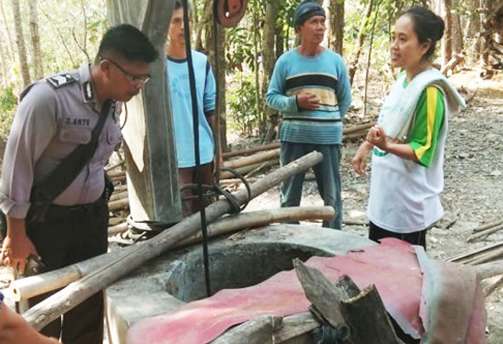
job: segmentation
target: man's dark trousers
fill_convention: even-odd
[[[28,234],[42,259],[47,271],[58,269],[101,254],[106,253],[108,244],[107,239],[107,232],[109,216],[107,202],[102,198],[89,205],[70,207],[51,206],[43,223],[28,227]],[[64,344],[103,344],[103,320],[104,310],[103,293],[99,292],[86,300],[78,306],[63,315],[62,319],[57,319],[40,331],[45,335],[61,339]],[[30,307],[46,298],[51,294],[47,294],[30,299]]]
[[[313,151],[317,151],[323,154],[323,161],[313,167],[319,192],[323,200],[325,205],[331,206],[335,209],[336,215],[334,219],[323,221],[323,227],[341,229],[342,225],[342,212],[341,183],[339,170],[340,160],[340,144],[317,144],[297,143],[282,141],[280,148],[280,155],[281,167]],[[281,194],[281,207],[286,207],[299,206],[300,204],[305,173],[298,173],[282,183],[280,190]]]

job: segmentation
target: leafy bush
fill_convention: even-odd
[[[9,87],[2,90],[0,94],[0,138],[5,139],[7,138],[8,134],[12,121],[13,116],[17,103],[17,99],[13,92],[12,88]]]
[[[230,84],[226,97],[227,103],[227,112],[229,116],[228,125],[233,129],[247,135],[252,134],[253,129],[257,127],[258,119],[258,115],[256,109],[256,92],[253,73],[251,72],[237,72],[236,76],[238,80]]]

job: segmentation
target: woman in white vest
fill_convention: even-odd
[[[395,237],[426,248],[426,230],[442,218],[444,212],[440,197],[444,184],[443,168],[445,144],[449,115],[465,106],[464,101],[442,74],[431,66],[436,43],[443,36],[444,28],[443,20],[425,7],[415,7],[403,13],[396,22],[391,45],[391,62],[394,68],[401,68],[402,72],[398,77],[379,114],[378,125],[370,129],[365,142],[359,148],[352,161],[354,170],[361,175],[365,174],[368,152],[372,151],[372,165],[369,200],[367,213],[370,223],[369,238],[375,241],[385,237]]]

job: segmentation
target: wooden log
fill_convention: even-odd
[[[268,163],[267,161],[263,163],[261,165],[249,172],[244,176],[246,179],[249,178],[258,173],[264,169],[268,167]],[[279,164],[279,161],[278,162]]]
[[[236,171],[242,175],[244,175],[249,172],[263,165],[264,164],[260,162],[258,163],[244,166],[236,169]],[[236,176],[235,175],[228,171],[222,171],[220,177],[222,179],[233,178]],[[265,167],[273,166],[279,164],[279,162],[277,158],[273,158],[275,159],[268,161],[265,165]]]
[[[368,132],[367,130],[363,131],[353,133],[346,135],[343,136],[343,141],[358,139],[366,137],[366,136]]]
[[[280,147],[280,143],[278,142],[266,145],[254,147],[249,148],[235,151],[223,152],[223,158],[226,159],[237,156],[248,155],[255,153],[269,150],[276,149]],[[376,123],[368,123],[364,124],[353,126],[343,130],[343,135],[349,134],[360,131],[367,130],[372,127]]]
[[[346,319],[352,330],[351,338],[351,342],[355,344],[365,344],[369,343],[376,344],[404,344],[401,340],[397,338],[396,334],[379,295],[374,285],[364,289],[359,295],[341,303]]]
[[[319,207],[290,207],[250,212],[242,213],[221,218],[208,225],[208,236],[213,237],[238,231],[245,228],[263,226],[275,222],[315,219],[329,220],[335,216],[335,210],[329,206],[323,206]],[[15,296],[15,301],[26,299],[57,289],[62,288],[84,276],[88,275],[108,262],[101,258],[96,262],[96,258],[74,264],[65,268],[17,280],[11,284],[12,292]],[[197,233],[183,240],[174,244],[173,248],[176,248],[200,242],[202,234],[199,230]],[[127,230],[127,224],[126,223],[109,228],[108,235],[112,235]],[[118,250],[105,255],[108,259],[117,254]],[[63,277],[68,274],[68,278]]]
[[[232,215],[225,217],[219,219],[208,226],[208,236],[213,237],[238,231],[246,228],[250,228],[262,226],[277,222],[294,221],[318,219],[327,220],[332,219],[335,215],[335,210],[330,206],[313,207],[289,207],[249,212],[244,212],[236,215]],[[181,242],[174,247],[179,247],[195,243],[200,241],[202,237],[202,233],[200,231]]]
[[[320,313],[323,320],[336,330],[336,334],[337,340],[347,340],[350,335],[350,331],[349,327],[346,323],[341,307],[341,303],[343,297],[338,290],[321,272],[316,269],[308,267],[298,259],[294,259],[293,264],[296,270],[298,278],[302,285],[306,296],[318,313]]]
[[[485,230],[491,228],[498,226],[503,224],[503,220],[499,220],[495,222],[494,222],[484,225],[477,227],[472,230],[473,233],[477,233]]]
[[[237,169],[237,168],[258,163],[265,161],[279,158],[280,152],[279,148],[274,150],[263,152],[249,156],[230,161],[224,162],[224,168],[230,168]]]
[[[105,169],[107,172],[112,170],[125,164],[125,160],[123,160],[119,161],[119,162],[115,164],[110,166],[106,166]]]
[[[349,127],[343,130],[343,135],[347,135],[352,133],[364,131],[365,132],[369,131],[367,130],[369,129],[375,125],[375,123],[367,123],[359,125]]]
[[[503,257],[503,247],[500,247],[493,250],[491,250],[470,261],[469,263],[473,265],[475,265],[490,262],[499,259]]]
[[[28,322],[36,328],[40,329],[66,312],[72,309],[92,295],[106,287],[129,272],[140,266],[147,261],[170,249],[176,243],[196,233],[200,228],[200,214],[196,213],[153,238],[146,241],[139,245],[135,245],[122,250],[118,257],[107,264],[103,263],[102,268],[90,274],[75,282],[36,305],[23,315]],[[312,152],[271,173],[250,186],[251,190],[251,198],[255,197],[294,175],[304,171],[317,164],[322,160],[322,154],[318,152]],[[206,207],[206,218],[209,223],[233,208],[228,201],[220,200]],[[247,190],[241,190],[234,195],[239,204],[243,204],[248,198]]]
[[[109,200],[109,202],[115,201],[117,200],[124,199],[128,197],[128,193],[127,191],[123,191],[121,192],[114,192],[111,196]]]
[[[217,339],[211,342],[211,344],[227,344],[244,343],[269,344],[284,343],[300,336],[307,334],[320,325],[316,319],[309,313],[301,313],[282,318],[273,316],[266,316],[258,317],[245,323],[232,328],[227,331]]]
[[[254,153],[263,151],[268,150],[276,149],[280,147],[280,142],[275,142],[277,143],[272,143],[267,145],[259,146],[245,149],[234,151],[224,152],[223,154],[223,158],[226,159],[237,156],[253,154]]]
[[[465,56],[461,53],[462,54],[455,54],[455,55],[440,71],[442,74],[447,75],[447,72],[450,70],[454,70],[455,67],[465,60]]]
[[[221,179],[219,183],[223,185],[231,185],[235,184],[242,183],[242,180],[238,178],[231,178],[223,180],[222,181]],[[259,178],[252,177],[250,178],[246,178],[246,179],[248,183],[252,183],[256,181]]]
[[[503,260],[499,260],[499,261],[492,262],[479,265],[475,266],[475,268],[478,278],[481,280],[493,277],[498,275],[502,275],[503,273]]]
[[[115,172],[111,172],[107,175],[112,179],[118,179],[122,178],[126,176],[126,172],[124,171],[117,171]]]
[[[128,224],[126,223],[122,223],[108,228],[108,236],[111,236],[125,232],[128,228]],[[20,291],[17,292],[21,294],[19,295],[22,295]]]
[[[467,239],[467,242],[473,242],[484,238],[491,234],[501,230],[503,229],[503,224],[500,225],[482,230],[471,236]]]
[[[111,211],[121,210],[129,207],[129,198],[123,198],[125,199],[120,199],[115,201],[109,202],[108,207],[110,212]]]
[[[468,264],[472,261],[477,259],[489,252],[491,252],[499,248],[503,247],[503,241],[502,241],[492,245],[478,249],[468,253],[449,258],[447,261],[455,262],[459,262],[463,263]]]
[[[486,298],[496,290],[502,285],[503,285],[503,276],[499,276],[499,278],[496,278],[496,280],[488,285],[484,288],[484,294]]]

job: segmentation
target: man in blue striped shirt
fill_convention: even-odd
[[[282,120],[280,131],[281,151],[280,164],[284,165],[312,151],[320,151],[323,155],[323,161],[313,168],[320,194],[325,204],[335,208],[336,218],[324,222],[322,226],[340,229],[342,225],[341,181],[339,171],[340,155],[343,127],[342,120],[351,103],[351,88],[344,61],[340,55],[320,45],[324,38],[326,17],[323,9],[316,1],[308,0],[301,3],[297,8],[294,15],[294,26],[301,40],[300,46],[285,53],[277,60],[266,97],[267,105],[281,112]],[[281,185],[281,207],[296,206],[300,204],[304,174],[298,174]]]

